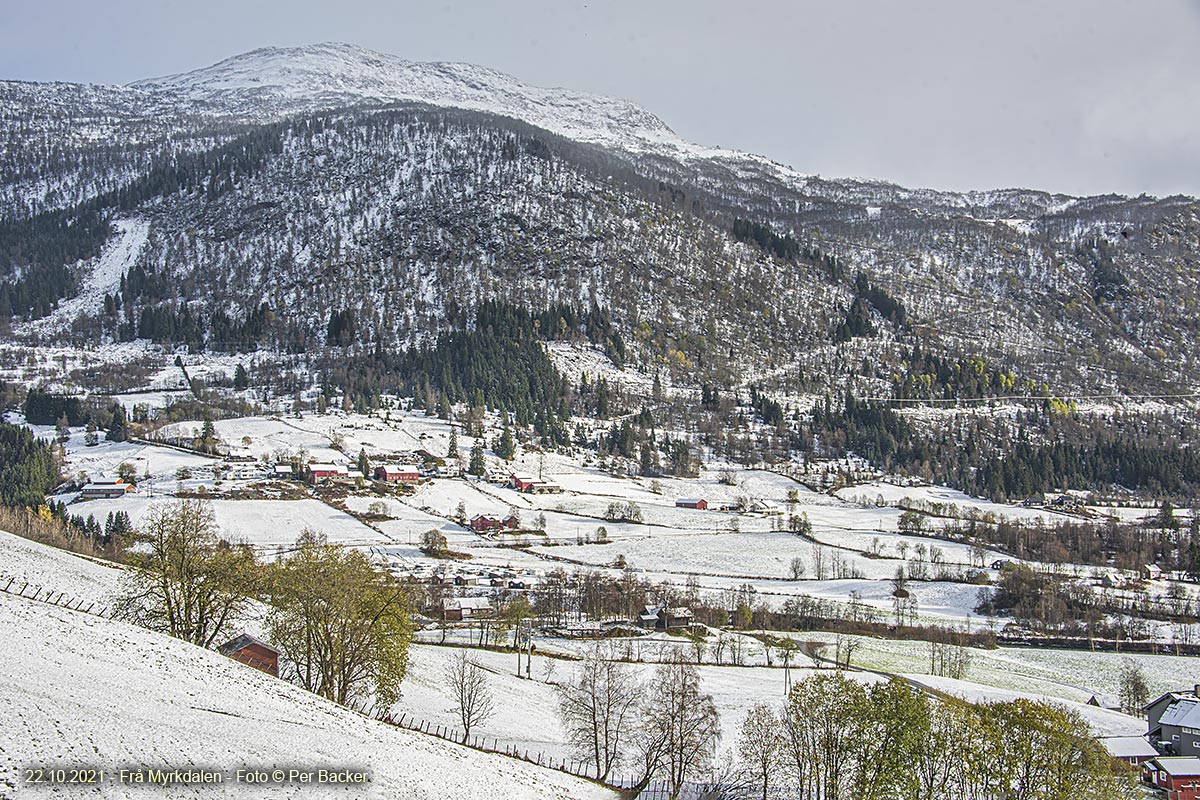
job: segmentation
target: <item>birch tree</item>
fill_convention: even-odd
[[[395,579],[374,567],[362,552],[327,543],[324,536],[307,529],[298,539],[295,552],[275,568],[271,590],[271,611],[266,624],[273,644],[281,650],[283,674],[312,691],[342,705],[358,700],[373,700],[386,707],[396,701],[408,664],[408,649],[412,636],[409,595]]]
[[[455,702],[464,734],[464,741],[469,737],[472,729],[485,722],[494,715],[495,709],[493,697],[487,682],[485,671],[462,649],[452,661],[444,680]]]
[[[559,712],[570,744],[577,754],[594,765],[600,779],[604,780],[620,762],[632,736],[632,729],[637,721],[637,705],[642,696],[642,689],[629,665],[614,659],[610,646],[597,642],[589,651],[572,679],[558,687]]]

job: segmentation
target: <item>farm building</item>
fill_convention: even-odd
[[[217,648],[220,653],[240,662],[248,665],[274,676],[278,677],[278,661],[280,652],[270,645],[248,634],[244,633]]]
[[[1200,800],[1200,758],[1192,756],[1176,756],[1166,757],[1160,756],[1146,761],[1143,765],[1143,777],[1145,782],[1165,792],[1166,800]]]
[[[484,618],[492,616],[493,610],[490,600],[485,597],[463,597],[461,598],[444,598],[442,603],[443,613],[443,618],[448,621],[462,621],[477,618]]]
[[[275,479],[291,479],[295,477],[295,473],[291,464],[275,464],[273,467],[272,474]]]
[[[313,481],[332,478],[345,478],[348,474],[348,469],[345,465],[340,464],[314,462],[307,465],[307,474]]]
[[[1158,756],[1158,752],[1142,736],[1111,736],[1098,739],[1100,743],[1109,753],[1113,758],[1118,759],[1135,766],[1140,765],[1149,760]]]
[[[82,499],[92,499],[124,497],[127,492],[132,490],[133,486],[120,480],[93,480],[83,487],[78,496]]]
[[[661,606],[645,606],[638,619],[639,627],[647,629],[663,631],[690,627],[694,621],[694,616],[688,607],[670,607],[663,605]]]
[[[479,532],[499,529],[505,526],[501,520],[485,515],[478,515],[470,520],[470,528],[474,531]]]
[[[755,499],[750,504],[749,510],[754,513],[769,515],[781,515],[783,512],[777,504],[769,500],[759,499]]]
[[[522,492],[526,492],[537,480],[534,476],[523,472],[512,472],[509,477],[510,484],[513,489]]]
[[[378,466],[375,471],[375,477],[379,480],[389,482],[395,482],[416,483],[420,478],[420,474],[416,465],[408,464],[389,464]]]
[[[563,491],[562,487],[553,481],[543,480],[522,472],[512,472],[509,477],[510,486],[520,492],[535,494],[559,493]]]
[[[514,514],[510,514],[501,521],[504,527],[513,530],[520,527],[520,519]]]
[[[703,510],[708,510],[708,502],[704,499],[677,499],[675,505],[679,508],[689,508]]]
[[[1146,706],[1149,740],[1157,745],[1160,751],[1182,756],[1200,757],[1200,684],[1190,692],[1167,693]]]
[[[1087,705],[1112,710],[1121,711],[1121,705],[1119,698],[1112,695],[1098,694],[1093,694],[1087,701]]]

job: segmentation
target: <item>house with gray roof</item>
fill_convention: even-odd
[[[1146,707],[1148,726],[1148,738],[1161,752],[1181,756],[1200,757],[1200,684],[1190,692],[1170,692],[1158,698]]]

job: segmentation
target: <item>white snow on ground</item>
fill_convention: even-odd
[[[495,701],[496,714],[473,731],[473,735],[497,739],[501,746],[515,745],[532,753],[541,752],[556,759],[574,757],[567,745],[557,707],[557,685],[571,680],[579,667],[576,662],[534,655],[530,672],[532,680],[516,677],[516,655],[468,648],[467,656],[487,670],[486,681]],[[757,703],[780,706],[784,699],[784,671],[781,667],[704,665],[697,668],[701,678],[701,690],[712,695],[721,720],[722,736],[719,749],[726,751],[736,747],[736,733],[744,716]],[[462,648],[415,644],[410,653],[414,673],[404,682],[403,697],[393,709],[433,724],[461,730],[455,704],[442,678]],[[630,667],[640,682],[651,682],[656,663],[632,663]],[[657,659],[656,639],[635,640],[635,652]],[[591,641],[555,642],[555,648],[582,653],[591,647]],[[868,683],[884,680],[875,674],[850,672],[846,677]],[[794,683],[814,673],[814,669],[792,667],[791,678]],[[687,653],[691,645],[677,640],[666,647],[682,647]]]
[[[260,548],[285,547],[294,543],[304,529],[309,528],[327,535],[329,542],[356,546],[366,546],[391,543],[392,539],[367,526],[345,513],[314,499],[284,501],[274,500],[230,500],[214,499],[209,501],[223,536],[233,542],[245,542]],[[136,527],[154,505],[173,502],[172,498],[166,496],[150,497],[142,495],[115,499],[100,499],[69,505],[70,514],[92,515],[102,522],[110,511],[126,510]]]
[[[6,643],[0,665],[0,694],[5,700],[5,724],[0,727],[0,797],[18,792],[21,768],[30,765],[93,765],[109,769],[133,766],[235,770],[241,768],[359,768],[372,770],[373,780],[365,786],[245,785],[235,784],[178,786],[168,792],[156,786],[107,783],[92,790],[74,786],[67,796],[142,798],[280,797],[457,798],[610,798],[616,795],[595,785],[511,759],[481,753],[370,720],[291,685],[209,651],[123,623],[97,618],[0,593],[0,641]]]
[[[1194,658],[1175,656],[1027,647],[1001,647],[992,650],[970,649],[971,659],[966,679],[973,684],[1037,696],[1052,702],[1085,703],[1094,694],[1118,695],[1122,668],[1131,661],[1137,664],[1146,680],[1151,697],[1200,681]],[[860,667],[915,677],[928,670],[929,644],[920,641],[890,640],[855,635],[854,664]],[[820,640],[832,644],[836,636],[830,633],[799,634],[802,639]]]
[[[1018,699],[1050,700],[1043,696],[1027,692],[1014,691],[982,686],[964,681],[920,674],[902,676],[923,686],[951,694],[972,702],[1006,702]],[[1053,699],[1052,702],[1079,713],[1097,736],[1116,736],[1145,734],[1146,721],[1117,712],[1076,702]]]
[[[146,243],[150,227],[149,221],[140,219],[127,219],[114,222],[116,230],[84,280],[78,294],[71,298],[63,300],[51,314],[38,320],[16,326],[18,334],[33,333],[46,333],[68,329],[73,320],[86,313],[93,314],[103,311],[103,295],[114,293],[119,289],[121,278],[132,265]]]
[[[106,605],[111,602],[118,589],[123,573],[117,566],[28,540],[0,530],[0,577],[0,586],[6,585],[9,578],[16,578],[15,589],[25,582],[63,593],[70,599]]]
[[[1046,522],[1061,521],[1067,517],[1043,508],[1032,508],[996,503],[972,497],[956,490],[941,486],[902,486],[882,481],[876,481],[838,490],[834,494],[848,501],[867,504],[877,503],[881,497],[884,504],[895,505],[907,500],[930,504],[939,504],[964,516],[972,509],[981,514],[991,514],[996,517],[1027,522]]]

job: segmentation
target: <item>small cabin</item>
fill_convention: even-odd
[[[704,499],[677,499],[675,504],[677,508],[686,508],[702,510],[708,510],[708,502]]]
[[[245,632],[217,648],[219,652],[228,657],[271,675],[278,677],[279,672],[278,665],[280,651],[268,644]]]

